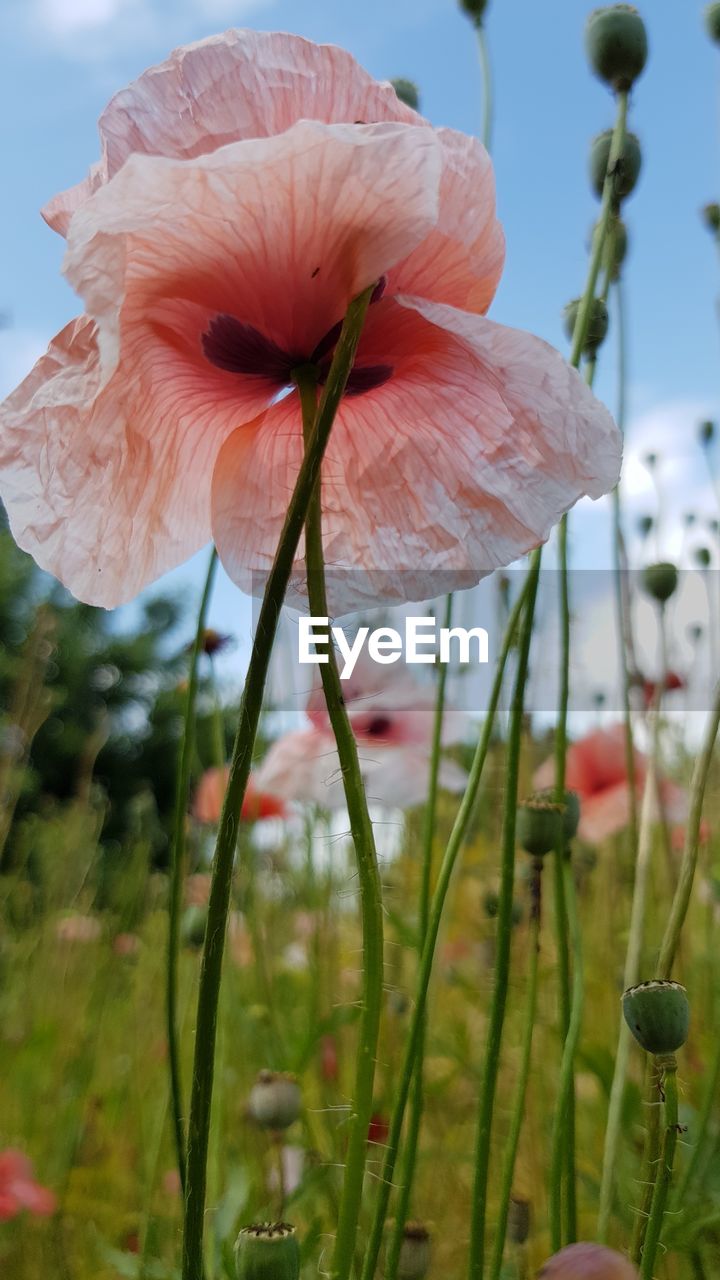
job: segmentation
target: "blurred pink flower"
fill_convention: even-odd
[[[112,949],[115,954],[122,957],[133,957],[139,952],[141,944],[140,939],[136,934],[125,932],[116,935],[112,942]]]
[[[626,828],[630,817],[630,793],[625,754],[625,726],[619,723],[606,729],[599,729],[572,744],[567,752],[566,787],[578,794],[581,806],[578,836],[589,843],[596,844]],[[660,796],[668,821],[681,822],[685,816],[686,798],[684,791],[669,780],[660,780]],[[538,789],[554,785],[555,763],[552,758],[545,761],[535,773],[533,783]],[[635,748],[635,789],[639,800],[643,791],[647,774],[647,758]]]
[[[344,688],[345,705],[358,745],[359,759],[369,801],[395,808],[410,808],[422,802],[427,794],[435,694],[433,684],[421,685],[405,666],[382,667],[368,660],[360,661]],[[312,727],[288,733],[274,743],[255,772],[256,784],[285,799],[317,804],[328,809],[343,807],[345,802],[340,765],[319,679],[315,680],[306,708]],[[445,745],[462,740],[467,720],[465,714],[449,705],[444,721],[443,740]],[[441,787],[456,792],[463,790],[468,775],[454,761],[442,760],[439,773]]]
[[[229,765],[221,769],[216,767],[210,768],[202,775],[193,799],[192,812],[197,821],[207,824],[215,824],[219,821],[229,774]],[[242,821],[251,822],[286,816],[286,810],[283,801],[269,791],[258,786],[251,776],[245,793],[240,816]]]
[[[542,1265],[537,1275],[537,1280],[639,1280],[639,1274],[636,1268],[625,1256],[614,1250],[596,1243],[580,1242],[565,1247]]]
[[[84,943],[93,942],[100,937],[102,930],[101,922],[95,917],[78,913],[74,913],[62,917],[57,920],[55,930],[56,937],[59,941],[73,943],[79,942]]]
[[[434,129],[340,50],[287,35],[234,31],[183,48],[115,96],[100,120],[102,156],[83,183],[49,202],[44,217],[68,239],[64,275],[83,300],[87,313],[67,326],[0,411],[0,489],[17,542],[83,600],[106,607],[121,604],[213,538],[229,575],[245,590],[259,591],[271,562],[304,447],[298,395],[281,395],[297,365],[311,361],[325,378],[341,320],[352,296],[379,281],[327,454],[322,490],[325,548],[335,613],[367,600],[420,599],[473,582],[543,541],[558,518],[584,494],[596,497],[612,488],[620,471],[620,436],[608,413],[556,352],[535,337],[484,320],[501,274],[504,252],[489,158],[479,142],[446,129]],[[289,597],[304,598],[306,576],[299,556]]]
[[[56,1210],[56,1199],[54,1193],[36,1182],[33,1177],[33,1170],[31,1162],[22,1152],[12,1149],[0,1150],[0,1220],[9,1220],[25,1210],[36,1216],[51,1216]]]

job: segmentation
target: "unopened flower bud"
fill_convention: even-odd
[[[408,1222],[405,1226],[397,1266],[397,1272],[398,1280],[423,1280],[430,1268],[431,1247],[429,1232],[425,1226],[418,1222]]]
[[[659,562],[645,567],[642,574],[642,584],[647,594],[663,605],[674,593],[678,584],[678,569],[670,562]]]
[[[716,202],[710,202],[701,209],[701,216],[707,228],[714,234],[720,233],[720,205]]]
[[[605,304],[600,298],[594,298],[591,304],[588,324],[582,353],[593,359],[607,334],[608,328],[608,312]],[[573,340],[581,299],[575,299],[566,305],[563,311],[565,331],[569,339]]]
[[[482,23],[489,0],[458,0],[460,9],[471,19],[476,26],[480,27]]]
[[[622,1004],[625,1021],[642,1048],[654,1055],[672,1054],[684,1044],[688,1036],[690,1012],[686,989],[675,981],[654,980],[630,988],[622,995]]]
[[[187,946],[198,948],[202,946],[204,942],[207,918],[207,907],[202,905],[191,905],[184,912],[181,919],[180,932],[182,943]]]
[[[720,2],[716,1],[707,5],[704,12],[704,16],[706,29],[711,40],[716,43],[720,44]]]
[[[716,430],[714,422],[710,420],[706,420],[701,423],[698,432],[701,445],[707,445],[713,442]]]
[[[415,111],[419,110],[419,92],[417,87],[413,82],[406,78],[399,77],[392,80],[391,83],[395,91],[398,98],[406,105]]]
[[[524,1199],[512,1196],[509,1204],[508,1221],[508,1239],[515,1244],[524,1244],[529,1237],[531,1216],[530,1209],[530,1203]]]
[[[235,1273],[238,1280],[298,1280],[300,1269],[300,1252],[294,1226],[285,1222],[257,1224],[241,1228],[235,1244]]]
[[[301,1091],[297,1079],[291,1074],[263,1070],[259,1074],[256,1082],[249,1095],[248,1108],[250,1115],[260,1127],[277,1131],[286,1129],[299,1117],[301,1109]]]
[[[648,54],[647,34],[643,20],[634,6],[620,4],[596,10],[589,15],[585,31],[585,42],[587,55],[594,72],[617,92],[629,90],[634,82],[644,69]]]
[[[694,556],[698,567],[702,569],[707,569],[711,563],[711,553],[707,547],[702,546],[695,549]]]
[[[532,856],[540,858],[558,847],[563,836],[563,826],[564,806],[540,795],[530,797],[517,807],[516,830],[517,842],[523,850]]]
[[[652,530],[653,529],[654,521],[652,516],[646,514],[639,517],[637,523],[638,531],[642,538],[647,538]]]
[[[628,132],[625,136],[622,149],[617,159],[612,175],[614,201],[618,203],[630,195],[637,183],[642,165],[642,154],[639,140],[634,133]],[[591,143],[589,169],[592,187],[598,198],[602,196],[609,163],[613,134],[613,130],[606,130],[595,137]]]
[[[620,1253],[603,1245],[592,1243],[581,1242],[564,1247],[544,1264],[537,1274],[537,1280],[638,1280],[639,1274],[633,1264]]]

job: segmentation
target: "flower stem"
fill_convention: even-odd
[[[484,1072],[479,1102],[475,1154],[475,1171],[472,1201],[468,1270],[469,1280],[483,1280],[485,1253],[485,1231],[491,1131],[509,980],[515,852],[515,833],[525,688],[527,676],[540,564],[540,548],[533,553],[528,596],[519,642],[517,671],[511,704],[508,738],[501,857],[501,877],[497,919],[497,945],[495,979],[490,1009]]]
[[[177,1166],[184,1194],[186,1180],[186,1153],[183,1114],[183,1100],[177,1006],[178,1000],[178,971],[180,920],[185,863],[185,835],[191,765],[194,747],[195,706],[198,682],[198,666],[210,597],[217,564],[217,551],[212,547],[198,615],[196,632],[191,654],[185,702],[182,741],[177,763],[173,835],[170,853],[170,875],[166,964],[166,1027],[170,1084],[170,1099]]]
[[[534,553],[530,571],[509,617],[490,697],[487,714],[469,773],[468,783],[442,860],[431,904],[427,930],[417,980],[414,1006],[409,1023],[405,1052],[401,1068],[372,1224],[367,1243],[361,1280],[374,1280],[393,1179],[401,1132],[418,1049],[435,951],[445,902],[457,860],[473,811],[492,735],[507,659],[515,640],[516,630],[524,609],[526,613],[523,629],[531,627],[539,568],[539,551]]]
[[[652,1280],[656,1255],[661,1236],[664,1216],[672,1175],[678,1128],[677,1064],[674,1055],[667,1055],[656,1061],[661,1070],[660,1090],[664,1100],[664,1134],[661,1157],[656,1178],[640,1267],[640,1280]]]
[[[565,1039],[561,1063],[558,1090],[558,1100],[574,1100],[574,1061],[581,1029],[584,998],[582,936],[577,909],[575,888],[570,857],[566,854],[563,867],[564,897],[573,956],[573,981],[570,1019]],[[567,1114],[559,1104],[555,1109],[551,1146],[550,1199],[551,1248],[556,1252],[562,1242],[562,1204],[561,1191],[564,1144],[568,1131]],[[571,1223],[572,1239],[576,1236]]]
[[[427,1015],[423,1014],[415,1066],[403,1160],[399,1178],[399,1187],[394,1224],[385,1262],[384,1280],[395,1280],[399,1261],[405,1226],[409,1212],[424,1102],[424,1057]],[[446,662],[440,665],[435,706],[427,803],[425,808],[418,938],[418,950],[421,957],[427,931],[431,897],[433,848],[435,829],[438,783],[448,667]],[[452,620],[453,596],[450,592],[446,597],[443,627],[450,628]]]
[[[372,823],[369,815],[356,742],[345,706],[342,686],[334,650],[330,647],[327,662],[319,666],[329,718],[336,742],[357,864],[361,898],[363,965],[363,987],[353,1106],[350,1118],[345,1173],[340,1205],[331,1275],[339,1280],[347,1280],[352,1269],[362,1196],[367,1150],[368,1130],[372,1114],[374,1080],[383,996],[383,930],[382,895]],[[311,615],[329,617],[323,558],[321,514],[321,479],[319,475],[306,520],[306,559],[309,603]],[[301,398],[305,439],[309,441],[316,410],[316,376],[299,368],[294,374]]]
[[[524,1113],[531,1061],[533,1033],[537,1007],[538,965],[540,948],[542,860],[538,859],[533,865],[531,875],[531,903],[530,930],[528,942],[529,950],[525,1021],[519,1071],[501,1180],[500,1201],[493,1253],[490,1269],[490,1280],[499,1280],[502,1270],[504,1248],[517,1152]]]
[[[482,119],[480,135],[482,143],[489,152],[491,148],[493,124],[493,87],[488,42],[484,26],[481,22],[477,27],[477,40],[482,82]]]
[[[247,785],[274,637],[308,510],[313,495],[333,423],[352,366],[373,285],[350,303],[317,413],[314,429],[298,474],[263,597],[242,698],[227,787],[217,835],[200,979],[188,1143],[182,1280],[197,1280],[201,1276],[209,1130],[213,1084],[218,1002],[238,818]]]

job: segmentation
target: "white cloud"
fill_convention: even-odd
[[[130,43],[153,43],[167,36],[169,47],[185,40],[194,38],[228,22],[236,24],[263,10],[271,8],[277,0],[177,0],[169,12],[165,0],[34,0],[26,9],[27,18],[35,32],[40,32],[58,46],[65,55],[82,60],[100,60]]]
[[[39,21],[52,31],[59,33],[73,33],[83,29],[102,27],[114,22],[135,0],[38,0],[37,8]]]
[[[39,357],[45,352],[49,339],[43,334],[30,330],[8,328],[0,332],[0,399],[4,398],[23,380]]]

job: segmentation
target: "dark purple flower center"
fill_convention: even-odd
[[[293,371],[302,366],[315,365],[318,383],[322,384],[326,381],[335,347],[342,328],[342,322],[333,325],[310,353],[299,351],[285,351],[253,326],[243,323],[230,314],[220,313],[213,318],[201,339],[203,354],[209,362],[222,370],[240,375],[262,377],[277,385],[278,389],[290,386],[293,380]],[[369,366],[354,366],[348,378],[345,395],[358,395],[380,386],[390,378],[393,372],[393,366],[382,364]],[[385,277],[378,282],[371,298],[371,304],[379,300],[385,289]]]
[[[390,717],[379,715],[370,720],[365,730],[367,735],[373,737],[385,737],[393,726]]]

